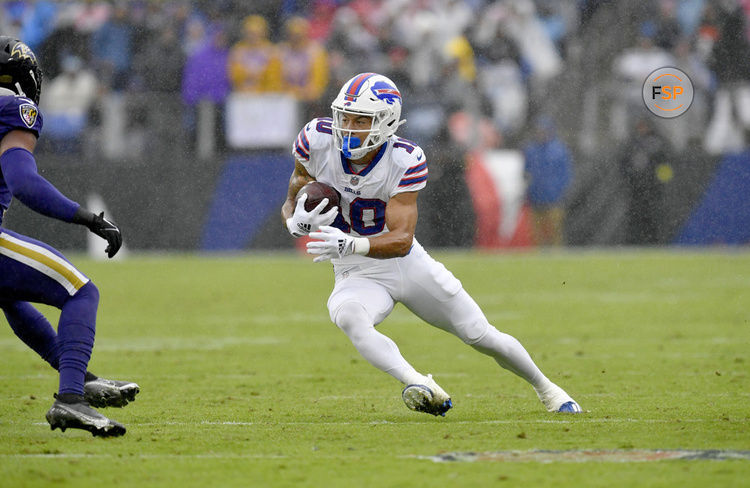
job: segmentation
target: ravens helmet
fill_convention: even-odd
[[[31,99],[38,105],[41,92],[42,72],[35,55],[29,47],[18,39],[7,36],[0,36],[0,87],[9,89],[19,95]]]

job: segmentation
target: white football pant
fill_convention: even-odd
[[[361,265],[334,265],[335,285],[328,301],[328,308],[332,321],[345,332],[357,350],[369,363],[405,384],[420,384],[424,378],[402,356],[396,344],[389,338],[376,330],[375,326],[385,319],[393,309],[395,302],[401,302],[411,311],[429,324],[451,333],[477,350],[494,358],[499,365],[524,379],[536,388],[546,387],[549,382],[533,361],[523,346],[513,337],[499,331],[489,323],[479,307],[463,288],[460,282],[440,263],[431,258],[416,240],[410,252],[406,257],[371,261]]]

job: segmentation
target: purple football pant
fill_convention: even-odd
[[[40,241],[0,228],[0,305],[11,327],[17,336],[51,365],[60,371],[59,393],[83,394],[84,379],[94,342],[96,315],[100,293],[95,285],[69,262],[59,251]],[[28,302],[51,305],[61,310],[57,334],[43,315]]]

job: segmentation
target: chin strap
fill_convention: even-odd
[[[23,97],[26,97],[26,95],[21,86],[20,83],[16,82],[15,85],[18,91],[18,94]]]

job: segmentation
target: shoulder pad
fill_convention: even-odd
[[[36,104],[30,99],[14,95],[1,97],[0,108],[0,124],[6,132],[17,129],[30,130],[34,132],[38,135],[42,127],[42,117]]]
[[[414,191],[422,189],[425,186],[428,175],[428,167],[426,158],[423,149],[411,141],[401,138],[396,137],[393,143],[393,159],[399,163],[404,169],[403,175],[398,185],[400,191]]]
[[[311,149],[317,149],[327,144],[332,136],[332,118],[316,118],[307,123],[299,133],[292,147],[292,153],[297,160],[304,161],[309,161]]]

